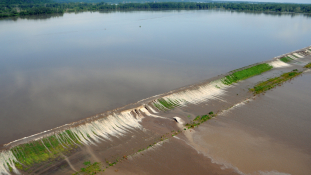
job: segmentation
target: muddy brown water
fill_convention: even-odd
[[[198,145],[199,149],[216,162],[238,170],[246,174],[276,174],[281,173],[302,175],[307,174],[311,174],[311,138],[310,140],[311,131],[310,127],[311,123],[311,110],[310,106],[311,102],[311,73],[309,72],[266,93],[240,107],[230,110],[224,114],[216,117],[218,118],[200,126],[196,135],[194,135],[194,145]]]
[[[310,137],[311,131],[309,127],[311,121],[309,115],[311,70],[302,68],[302,63],[311,62],[311,55],[280,67],[229,86],[214,87],[213,83],[209,86],[204,86],[207,82],[192,86],[185,89],[167,93],[168,97],[174,99],[183,98],[190,100],[184,106],[164,111],[153,109],[150,102],[153,98],[134,104],[129,117],[135,119],[132,126],[117,122],[108,122],[116,132],[110,132],[98,133],[97,138],[90,137],[90,142],[77,146],[69,152],[65,150],[57,159],[53,159],[33,165],[25,174],[37,174],[54,175],[71,174],[81,169],[85,161],[99,162],[102,169],[106,169],[101,174],[194,174],[272,174],[310,174]],[[248,89],[257,83],[293,70],[305,71],[302,75],[261,95],[254,96]],[[189,123],[198,115],[203,115],[208,113],[213,110],[218,116],[202,124],[198,127],[185,130],[184,123]],[[118,162],[113,166],[109,166],[108,162]],[[118,116],[107,116],[107,120]],[[132,105],[120,110],[130,109]],[[80,128],[81,133],[87,128]],[[206,98],[202,101],[196,101],[201,98]],[[200,96],[194,93],[200,91]],[[173,117],[179,117],[178,122]],[[185,91],[188,95],[182,96]],[[101,129],[107,126],[100,125]],[[108,138],[104,135],[109,133]],[[137,126],[133,127],[136,121]]]
[[[223,11],[139,11],[133,12],[91,13],[65,14],[61,16],[46,16],[32,17],[12,20],[8,19],[0,20],[0,45],[1,51],[0,62],[0,144],[5,143],[63,125],[155,95],[204,80],[229,71],[274,57],[309,45],[311,28],[310,18],[302,15],[256,14],[235,13]]]
[[[296,68],[302,70],[301,66],[294,63],[291,67],[279,68],[243,81],[226,89],[224,94],[212,98],[199,104],[191,105],[163,112],[154,113],[152,117],[143,113],[139,113],[143,129],[131,130],[121,137],[114,137],[110,140],[104,140],[94,145],[87,145],[79,147],[72,153],[67,154],[62,160],[58,160],[47,166],[47,164],[37,165],[32,171],[38,174],[71,174],[83,167],[83,162],[90,160],[94,162],[102,162],[102,168],[107,170],[101,174],[246,174],[261,175],[310,174],[311,170],[309,166],[311,158],[310,146],[311,142],[310,137],[311,132],[310,127],[311,121],[309,104],[311,104],[310,95],[311,74],[310,70],[290,81],[267,92],[263,95],[254,96],[247,90],[251,86],[272,76],[276,76]],[[186,123],[192,121],[195,116],[206,114],[211,111],[218,112],[217,117],[210,120],[193,129],[184,130],[184,125],[176,123],[173,117],[179,117]],[[107,161],[112,162],[116,160],[121,160],[114,166],[108,167]],[[171,138],[172,133],[179,130],[183,132]],[[164,135],[170,138],[159,142],[159,138]],[[311,61],[310,55],[303,61]],[[154,143],[158,143],[147,149],[143,149]],[[126,160],[121,158],[127,156]]]
[[[0,44],[5,49],[4,56],[11,59],[2,59],[0,74],[1,113],[0,132],[0,144],[80,119],[161,93],[210,78],[222,73],[251,64],[269,59],[276,55],[288,52],[309,45],[309,19],[301,15],[289,16],[257,15],[219,11],[167,11],[149,12],[118,12],[105,14],[97,13],[65,14],[62,18],[36,19],[3,20],[0,23],[7,25],[10,30],[0,29],[0,35],[5,36]],[[105,174],[117,173],[122,174],[310,174],[311,141],[310,118],[310,72],[262,95],[255,96],[247,90],[258,82],[296,68],[302,70],[300,61],[311,61],[310,57],[292,62],[292,66],[276,69],[225,88],[204,101],[167,111],[150,112],[153,116],[136,109],[130,113],[140,127],[120,125],[123,129],[106,137],[98,136],[100,141],[93,140],[93,144],[77,145],[75,149],[64,153],[56,159],[34,165],[27,173],[53,175],[71,174],[82,168],[85,161],[100,162],[106,170]],[[184,126],[172,118],[177,116],[186,123],[191,121],[198,115],[204,115],[213,110],[218,116],[194,129],[184,130]],[[107,162],[113,162],[117,160],[123,160],[116,165],[108,168]],[[258,22],[270,29],[268,31],[255,27]],[[241,17],[245,21],[252,21],[254,26],[241,24]],[[142,105],[151,101],[146,100],[132,106]],[[250,39],[257,40],[255,45],[248,44]],[[27,41],[30,45],[21,45],[18,41]],[[192,86],[186,90],[196,90],[199,86]],[[239,42],[229,43],[239,36]],[[24,25],[24,31],[20,31],[19,25]],[[173,132],[182,131],[172,138]],[[305,30],[296,33],[297,28]],[[144,149],[157,142],[150,149]],[[277,23],[284,25],[280,29]],[[112,127],[119,127],[115,122]],[[165,136],[168,140],[160,141]],[[160,31],[159,26],[165,27]]]

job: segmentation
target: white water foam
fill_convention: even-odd
[[[297,53],[293,53],[293,55],[299,57],[299,58],[303,58],[303,56]]]
[[[18,162],[12,152],[13,151],[8,150],[8,151],[5,150],[0,153],[0,174],[3,175],[8,175],[10,174],[10,170],[9,166],[11,167],[14,173],[19,174],[20,174],[16,167],[15,166],[14,162]]]
[[[169,101],[178,101],[178,102],[180,106],[184,106],[188,104],[189,103],[194,104],[198,104],[204,101],[205,102],[214,99],[220,100],[226,102],[225,100],[220,97],[220,96],[225,94],[225,89],[229,87],[230,86],[225,85],[220,81],[222,80],[218,80],[208,84],[199,86],[197,89],[180,91],[163,97],[164,100]],[[157,105],[162,107],[165,108],[160,102],[156,101],[153,101],[154,105]]]
[[[157,118],[162,118],[167,119],[167,118],[160,116],[152,114],[146,109],[145,108],[141,108],[140,111],[144,113],[148,116],[149,116]]]
[[[100,119],[74,127],[69,128],[69,130],[78,137],[82,144],[87,145],[99,143],[105,139],[109,140],[113,137],[120,137],[124,135],[131,130],[136,129],[142,129],[141,123],[142,115],[138,118],[133,115],[131,110],[127,110],[129,111],[124,111],[119,114],[110,115],[104,118]],[[0,174],[6,175],[10,174],[10,166],[15,174],[19,174],[19,172],[15,166],[14,162],[18,162],[11,150],[4,150],[0,152]],[[71,140],[74,144],[74,142],[66,132],[62,131],[62,132],[48,134],[48,136],[53,135],[64,148],[68,147],[70,143],[66,140]],[[46,137],[41,137],[34,140],[41,140],[41,142],[49,152],[51,151],[47,148],[42,139]],[[62,136],[58,135],[62,133]],[[45,140],[49,141],[48,139]]]
[[[173,101],[173,102],[177,101],[179,106],[185,106],[189,103],[193,104],[197,104],[211,100],[219,100],[225,102],[226,102],[226,100],[222,98],[226,92],[226,89],[230,87],[230,86],[225,85],[221,80],[217,80],[213,82],[200,86],[196,89],[190,90],[185,90],[178,92],[162,97],[165,101]],[[277,59],[268,63],[270,65],[274,67],[272,68],[281,68],[293,66],[291,65]],[[165,109],[166,109],[166,107],[162,105],[159,101],[156,100],[152,102],[155,107],[159,107]],[[233,86],[235,85],[230,85]]]
[[[154,113],[159,113],[157,112],[151,107],[152,106],[146,105],[148,108],[149,109]]]
[[[282,62],[284,61],[280,61],[279,59],[276,60],[269,63],[267,63],[275,68],[280,68],[289,67],[292,65]]]
[[[139,122],[141,121],[141,118],[138,119],[134,117],[131,113],[131,111],[126,111],[119,114],[116,114],[110,115],[102,119],[96,120],[92,122],[88,123],[75,127],[71,128],[70,130],[78,136],[84,144],[88,145],[91,144],[95,144],[95,142],[100,142],[104,140],[102,138],[109,140],[113,137],[117,137],[124,136],[129,130],[136,129],[142,129],[142,127]]]
[[[292,55],[289,55],[287,56],[294,60],[298,59],[296,57]]]
[[[247,99],[234,105],[233,106],[228,108],[229,109],[224,110],[217,114],[220,115],[225,115],[229,113],[230,111],[243,106],[247,103],[253,101],[252,99]]]

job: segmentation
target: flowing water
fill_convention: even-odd
[[[207,79],[231,70],[266,60],[278,55],[307,46],[311,38],[309,34],[311,27],[309,17],[299,15],[251,14],[202,10],[203,11],[153,11],[65,14],[61,16],[42,16],[29,19],[8,19],[0,21],[0,34],[2,39],[0,43],[2,53],[0,69],[0,120],[0,145],[16,139],[21,139],[8,145],[10,150],[1,151],[0,160],[9,164],[0,165],[0,172],[7,172],[10,166],[17,172],[12,162],[24,161],[25,154],[29,154],[25,163],[36,159],[35,155],[40,155],[42,159],[50,153],[62,152],[72,145],[87,145],[76,156],[85,157],[83,152],[97,160],[96,156],[88,145],[104,144],[118,144],[121,140],[125,151],[129,148],[145,144],[156,137],[142,128],[142,117],[147,116],[166,120],[156,114],[156,109],[167,109],[163,104],[151,99],[134,104],[121,109],[105,113],[100,113],[152,96]],[[167,101],[173,99],[173,104],[180,107],[203,103],[214,104],[234,104],[240,100],[236,97],[230,101],[230,92],[235,96],[235,91],[218,81],[191,87],[166,95],[163,99]],[[47,137],[36,141],[37,146],[46,151],[31,154],[31,147],[27,146],[19,147],[18,145],[43,136]],[[277,60],[268,63],[276,69],[291,66]],[[103,155],[121,152],[108,151],[110,146],[106,145],[96,152]],[[23,138],[58,126],[62,127],[28,138]],[[71,167],[70,171],[75,170],[74,166],[66,156],[61,155]],[[146,119],[145,127],[162,127],[147,125],[154,119]],[[45,172],[44,168],[38,166],[36,172]],[[303,59],[294,63],[307,64]],[[304,161],[299,155],[295,162]],[[236,129],[228,132],[243,133]],[[139,137],[147,141],[138,143]],[[81,119],[94,115],[88,120]],[[197,108],[192,105],[192,111]],[[285,140],[289,138],[283,134]],[[76,122],[69,125],[63,124]],[[294,54],[290,56],[296,59]]]
[[[309,107],[311,102],[310,93],[311,77],[310,70],[302,76],[286,83],[282,86],[270,91],[263,95],[240,106],[218,116],[216,120],[200,127],[198,133],[194,139],[197,144],[201,146],[201,151],[213,158],[215,162],[225,164],[230,167],[235,167],[245,174],[300,174],[302,175],[311,173],[310,165],[311,161],[311,141],[310,137],[311,131],[310,127],[311,122],[310,113],[311,111]]]
[[[2,144],[66,124],[152,96],[207,79],[231,70],[269,59],[275,56],[295,50],[309,45],[311,28],[310,18],[302,15],[255,14],[235,13],[224,11],[219,11],[199,10],[201,11],[150,11],[95,13],[88,12],[76,14],[72,13],[61,16],[44,16],[19,19],[6,19],[0,21],[0,46],[1,50],[0,79],[0,144]],[[128,123],[125,113],[118,120]],[[136,125],[138,121],[132,121]]]

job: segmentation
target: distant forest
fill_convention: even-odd
[[[0,0],[0,17],[23,16],[28,15],[51,14],[61,14],[67,12],[94,11],[128,10],[159,10],[174,9],[178,10],[185,9],[218,9],[231,10],[245,12],[263,12],[294,13],[298,13],[311,14],[311,4],[292,4],[270,3],[254,3],[214,2],[206,2],[202,3],[194,2],[160,2],[130,3],[121,3],[115,4],[100,2],[96,3],[76,2],[55,2],[60,0]]]

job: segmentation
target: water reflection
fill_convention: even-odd
[[[0,29],[0,43],[1,53],[0,62],[0,144],[64,124],[71,122],[151,96],[207,79],[228,71],[251,64],[269,59],[275,56],[310,45],[311,20],[303,15],[296,16],[286,15],[279,16],[262,14],[252,14],[224,11],[216,11],[198,10],[196,11],[141,11],[131,12],[91,13],[65,14],[61,16],[39,16],[15,20],[0,20],[0,26],[5,26]]]
[[[234,13],[243,14],[263,15],[262,14],[269,16],[289,16],[294,17],[303,16],[309,18],[311,17],[311,14],[294,13],[290,13],[282,12],[284,13],[276,12],[259,12],[253,11],[255,12],[249,11],[239,11],[221,10],[209,10],[212,11],[221,11]],[[192,10],[146,10],[142,9],[144,10],[117,10],[119,11],[112,10],[108,10],[94,11],[89,13],[100,13],[104,14],[115,13],[120,13],[120,12],[124,13],[128,13],[147,12],[155,12],[157,11],[163,13],[181,12],[190,11],[194,11]],[[0,19],[1,20],[9,20],[18,21],[19,19],[38,20],[43,20],[53,18],[62,17],[65,15],[63,14],[44,14],[42,15],[33,15],[14,17],[9,17]],[[82,14],[86,12],[84,11],[79,11],[75,12],[68,12],[65,14]],[[201,11],[205,11],[207,10],[203,10]]]

